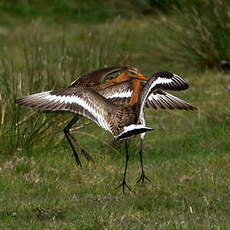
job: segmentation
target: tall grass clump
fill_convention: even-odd
[[[28,108],[24,108],[15,104],[15,99],[23,96],[42,91],[67,87],[72,81],[85,72],[105,66],[122,64],[126,58],[117,46],[116,40],[113,35],[116,29],[111,26],[108,30],[106,38],[99,29],[79,30],[71,34],[69,31],[50,31],[49,35],[45,29],[37,23],[30,26],[16,30],[11,33],[11,38],[1,47],[0,62],[0,144],[0,153],[13,154],[17,151],[26,151],[29,155],[35,148],[37,153],[43,149],[48,149],[50,143],[54,144],[59,142],[63,136],[57,137],[54,130],[59,130],[64,127],[65,118],[51,114],[42,114]]]
[[[162,17],[164,26],[162,33],[158,33],[162,40],[158,44],[159,52],[161,55],[160,59],[166,60],[178,65],[182,65],[188,67],[194,67],[200,69],[204,69],[208,68],[215,69],[230,69],[230,14],[229,10],[230,6],[230,2],[222,0],[217,1],[213,0],[208,1],[202,0],[197,1],[192,1],[186,5],[184,4],[174,12],[175,17],[174,19],[170,18]]]
[[[96,24],[110,20],[116,18],[118,15],[123,18],[130,18],[138,16],[138,14],[150,14],[158,12],[165,13],[169,12],[174,7],[179,5],[178,0],[128,0],[124,1],[106,0],[89,0],[85,1],[81,0],[70,0],[40,1],[32,0],[28,1],[22,0],[12,1],[2,0],[0,6],[0,11],[2,15],[0,21],[4,23],[9,24],[15,25],[15,20],[18,25],[19,22],[28,21],[32,19],[37,19],[41,17],[50,22],[61,23],[66,22],[77,23],[91,23]],[[188,2],[185,0],[180,0],[180,2]]]

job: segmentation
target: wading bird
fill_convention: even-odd
[[[130,67],[122,66],[116,67],[109,67],[96,70],[85,74],[81,77],[73,82],[69,87],[70,88],[80,86],[88,87],[92,88],[107,99],[116,104],[123,105],[127,104],[129,101],[129,105],[134,104],[134,100],[138,92],[137,83],[134,87],[132,80],[134,79],[138,80],[142,80],[141,85],[139,85],[140,89],[144,88],[145,83],[142,81],[147,81],[149,79],[142,74],[141,74],[138,69]],[[152,91],[147,100],[146,107],[156,110],[159,109],[178,109],[191,110],[195,108],[188,103],[183,100],[176,97],[170,94],[158,89],[159,90],[152,90]],[[77,162],[77,163],[81,165],[79,158],[71,142],[70,138],[75,141],[75,142],[80,148],[81,153],[89,160],[93,160],[85,150],[84,150],[73,136],[69,132],[72,126],[78,121],[79,117],[78,115],[75,115],[73,119],[68,123],[64,130],[65,135],[70,144]],[[118,76],[104,83],[102,82],[108,79],[114,74],[118,73],[121,72]],[[187,87],[175,88],[174,86],[173,90],[182,90]],[[131,96],[133,92],[133,87],[137,88],[136,89],[132,98]],[[142,153],[142,147],[140,151]]]
[[[86,73],[76,80],[72,82],[70,86],[64,90],[69,97],[73,94],[75,90],[78,91],[78,87],[89,88],[97,92],[98,91],[106,88],[106,84],[109,86],[130,80],[130,79],[149,80],[143,74],[139,73],[137,69],[124,66],[120,66],[116,67],[110,67],[99,69]],[[76,161],[78,165],[82,167],[82,165],[76,150],[74,149],[73,140],[79,148],[82,155],[88,160],[93,160],[87,152],[81,146],[75,138],[71,135],[70,130],[73,126],[80,118],[80,113],[74,112],[74,116],[68,123],[63,130],[66,138],[69,143]],[[58,100],[54,103],[53,107],[51,106],[52,102],[50,102],[50,108],[45,108],[39,107],[43,112],[55,112],[64,111],[71,112],[71,108],[64,108],[60,105],[63,105],[63,101],[58,101]],[[25,101],[30,100],[36,101],[36,97],[38,96],[37,101],[44,100],[39,96],[43,93],[37,93],[39,94],[34,94],[30,96],[16,100],[16,103],[36,108],[40,105],[35,103],[36,104],[27,105]],[[116,77],[110,80],[105,84],[103,82],[111,78],[115,74],[119,73],[123,72]],[[87,95],[84,95],[84,98],[87,99]],[[65,92],[62,96],[63,99],[65,95]],[[59,90],[53,92],[54,94]],[[43,107],[46,105],[43,103]],[[73,106],[68,105],[72,108]],[[53,91],[48,91],[51,93]]]
[[[90,119],[103,128],[111,132],[117,140],[124,139],[134,135],[142,134],[153,129],[145,127],[144,110],[145,105],[153,107],[154,95],[164,95],[162,100],[168,98],[169,108],[184,108],[191,109],[191,105],[171,95],[159,90],[160,88],[172,90],[182,90],[188,88],[188,84],[180,77],[174,74],[167,72],[161,72],[154,74],[150,80],[146,84],[141,84],[141,80],[145,80],[149,79],[133,68],[123,67],[112,67],[94,71],[83,76],[71,84],[71,86],[65,89],[49,91],[31,95],[17,100],[18,104],[40,109],[43,111],[65,111],[72,112],[77,114],[68,124],[65,128],[64,132],[70,144],[77,162],[82,165],[70,139],[71,136],[69,130],[78,119],[78,115],[82,115]],[[126,175],[128,160],[129,159],[127,142],[125,142],[126,148],[126,161],[124,175],[121,185],[123,189],[128,186],[126,182]],[[122,74],[104,84],[99,83],[111,74],[123,70]],[[123,99],[131,98],[128,105],[118,106],[110,100]],[[142,158],[142,148],[140,154],[142,173],[140,179],[143,183],[145,177],[143,169]],[[108,96],[108,89],[113,89],[113,96]],[[126,83],[132,78],[132,88]],[[87,153],[83,153],[87,159],[91,159]],[[123,90],[123,98],[121,96]],[[106,94],[108,99],[105,98]]]
[[[160,89],[171,90],[184,90],[188,88],[188,84],[178,76],[174,74],[167,72],[160,72],[153,75],[151,80],[153,85],[156,84],[156,86],[153,86],[147,96],[144,107],[149,108],[153,110],[167,109],[172,110],[196,110],[196,108],[187,102],[166,92]],[[111,82],[106,83],[105,88],[103,84],[99,87],[104,88],[98,91],[103,96],[111,101],[116,104],[124,104],[133,105],[138,102],[137,98],[141,91],[143,90],[147,83],[142,81],[132,80],[133,81],[126,81],[114,84]],[[144,172],[143,163],[143,141],[145,133],[140,134],[140,148],[139,152],[141,167],[141,175],[137,182],[141,182],[143,184],[145,179],[149,180],[146,176]],[[145,119],[143,119],[143,124],[145,124]]]

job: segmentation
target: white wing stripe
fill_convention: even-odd
[[[173,74],[173,78],[169,78],[159,77],[153,82],[152,83],[148,89],[146,94],[144,96],[143,103],[141,104],[140,111],[140,117],[143,112],[145,104],[146,104],[146,100],[149,95],[149,94],[154,87],[159,84],[168,84],[172,83],[170,84],[179,83],[179,84],[182,83],[183,85],[183,79],[177,75],[175,74]],[[157,97],[156,102],[158,99]]]
[[[44,98],[50,101],[58,102],[62,103],[63,102],[67,104],[68,103],[75,103],[81,106],[85,109],[91,113],[96,117],[97,121],[98,124],[103,128],[109,131],[110,131],[109,127],[106,121],[101,114],[97,109],[92,107],[89,103],[80,97],[76,96],[58,96],[49,94]]]
[[[131,97],[132,93],[132,91],[130,90],[123,92],[117,92],[112,95],[109,95],[107,98],[106,96],[107,99],[118,98],[127,98]]]
[[[162,78],[161,77],[157,78],[157,80],[155,81],[155,85],[158,84],[165,84],[172,83],[172,80],[167,78]]]
[[[146,103],[146,99],[148,96],[153,87],[157,86],[155,85],[159,83],[160,79],[159,77],[157,80],[152,83],[144,97],[143,103],[141,104],[140,111],[140,116],[142,116],[143,110]]]
[[[149,93],[152,89],[153,88],[158,84],[166,84],[174,82],[171,80],[173,79],[164,78],[160,77],[158,78],[153,82],[149,88],[147,94],[146,92],[145,100],[146,98],[147,97]],[[141,110],[143,109],[145,103],[143,103]]]

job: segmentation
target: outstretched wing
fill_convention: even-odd
[[[145,106],[152,109],[156,110],[163,109],[177,109],[192,110],[197,109],[187,102],[181,99],[163,91],[158,89],[156,90],[153,89],[149,94],[146,100],[146,102]],[[126,81],[128,82],[123,82],[98,91],[103,96],[108,99],[115,104],[127,104],[130,100],[132,93],[132,81]],[[142,81],[142,88],[144,87],[146,83]]]
[[[128,81],[120,83],[108,87],[100,90],[98,90],[98,93],[105,97],[107,99],[108,99],[115,104],[127,104],[129,101],[131,97],[133,89],[132,88],[132,81]]]
[[[109,121],[110,113],[111,115],[115,106],[102,96],[93,90],[88,88],[80,87],[75,88],[70,88],[58,90],[42,92],[27,96],[20,99],[16,100],[16,103],[22,105],[47,111],[67,111],[79,114],[90,119],[106,130],[111,131]]]
[[[102,83],[102,81],[109,77],[111,75],[118,72],[126,70],[129,67],[123,66],[117,66],[115,67],[110,67],[94,70],[96,71],[89,72],[85,74],[78,79],[71,83],[70,87],[85,86],[89,87],[88,86],[92,87],[98,85]]]
[[[182,110],[195,110],[196,108],[187,102],[162,90],[156,90],[152,92],[151,91],[146,101],[145,107],[146,106],[147,108],[151,108],[155,110],[162,109],[166,109],[175,110],[173,109]]]
[[[143,113],[144,107],[146,105],[147,99],[150,93],[153,92],[158,89],[175,90],[184,90],[188,88],[189,87],[187,82],[184,79],[177,75],[169,72],[158,72],[154,74],[153,73],[152,78],[150,78],[147,82],[144,87],[141,93],[140,102],[140,113],[139,117],[141,117]]]

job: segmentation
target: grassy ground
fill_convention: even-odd
[[[182,63],[175,64],[170,62],[160,63],[158,59],[162,57],[157,51],[156,47],[159,42],[160,33],[167,33],[161,29],[161,22],[147,18],[143,21],[133,19],[128,21],[123,20],[95,25],[72,24],[61,28],[56,24],[48,25],[41,20],[28,25],[8,27],[1,30],[0,79],[0,115],[1,120],[0,143],[0,229],[195,229],[230,229],[229,176],[230,150],[229,146],[230,128],[229,93],[230,73],[213,70],[198,72],[194,66],[184,67]],[[156,129],[147,135],[144,144],[144,161],[146,173],[152,182],[141,185],[135,183],[140,174],[140,168],[138,155],[139,139],[135,138],[129,141],[130,157],[127,180],[133,191],[122,194],[121,189],[114,189],[121,182],[124,166],[124,143],[116,143],[108,133],[84,119],[78,125],[86,124],[81,128],[73,130],[74,134],[94,159],[96,163],[90,163],[82,159],[83,169],[76,166],[69,147],[63,137],[62,129],[71,115],[42,114],[26,108],[20,108],[14,105],[15,98],[34,92],[67,86],[76,76],[94,68],[119,64],[126,64],[140,68],[146,75],[165,69],[181,74],[190,82],[191,87],[185,92],[174,93],[198,107],[198,111],[193,112],[181,111],[167,111],[147,112],[148,125]],[[103,35],[107,30],[107,37]]]
[[[122,179],[123,167],[123,143],[117,144],[111,144],[112,138],[92,124],[76,133],[82,143],[95,159],[95,164],[85,162],[82,169],[77,167],[70,153],[70,149],[64,141],[45,151],[40,146],[40,151],[24,152],[18,151],[14,154],[7,154],[1,155],[0,181],[1,195],[0,225],[2,229],[147,229],[226,229],[230,228],[229,217],[229,144],[228,138],[230,135],[228,127],[230,122],[227,105],[226,89],[229,79],[225,74],[213,73],[208,73],[193,77],[191,81],[192,87],[185,95],[199,107],[199,112],[160,112],[148,113],[148,122],[157,129],[146,137],[144,151],[145,170],[152,182],[140,186],[135,183],[140,173],[137,150],[138,150],[138,139],[131,140],[130,145],[131,160],[129,165],[128,182],[132,187],[132,191],[125,194],[121,194],[121,189],[114,189]],[[207,91],[203,92],[202,81],[207,82]],[[55,133],[56,137],[63,134]]]

